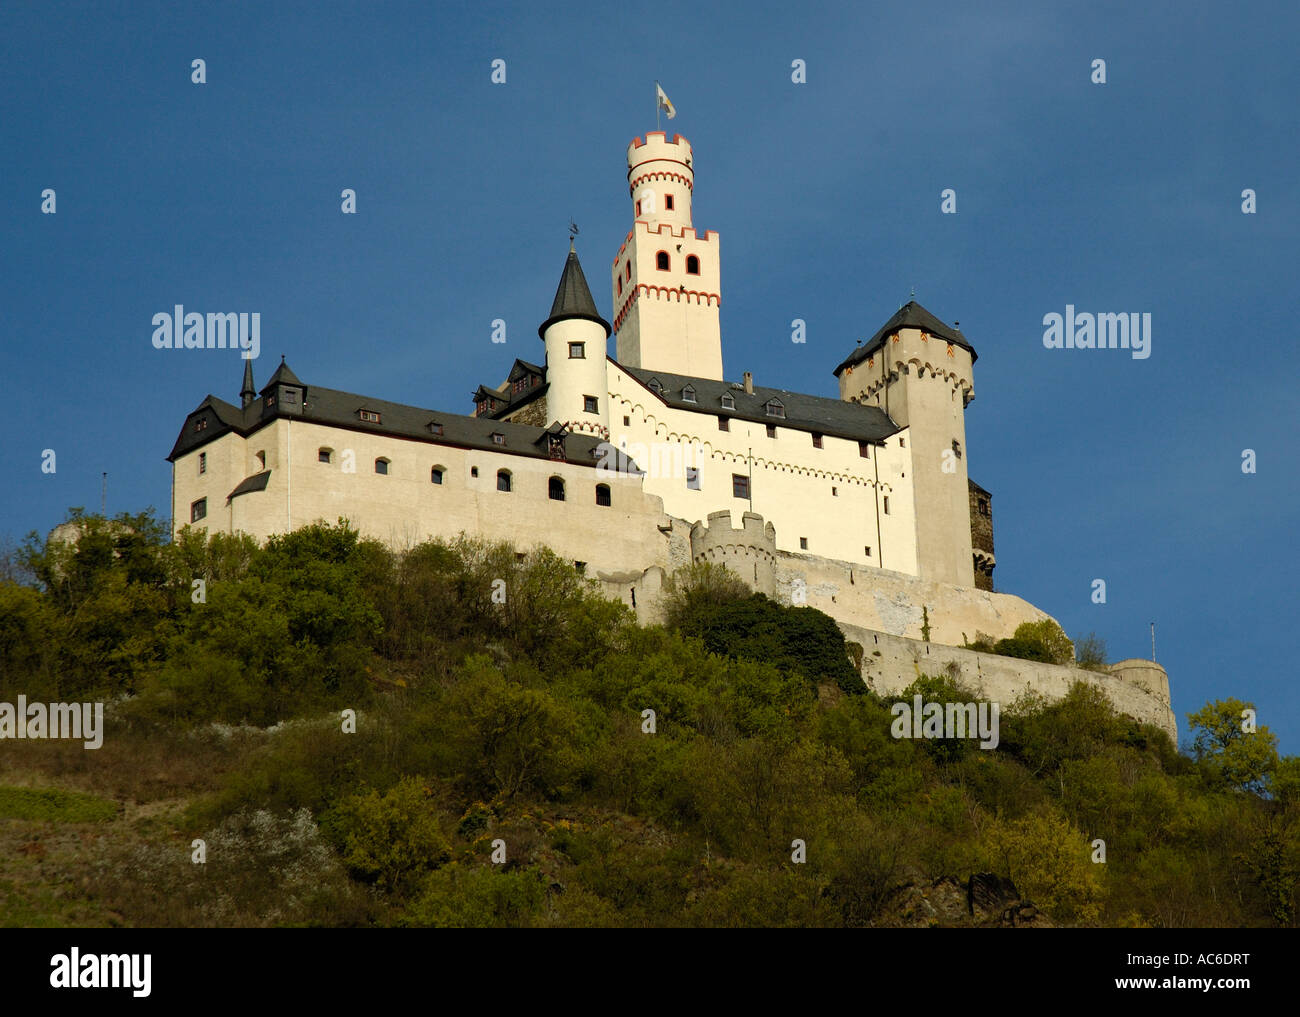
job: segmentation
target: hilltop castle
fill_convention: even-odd
[[[1047,616],[1018,597],[995,593],[991,495],[968,478],[964,413],[974,396],[975,349],[960,331],[911,301],[835,366],[839,398],[808,395],[724,378],[720,321],[720,241],[715,231],[698,234],[693,224],[694,161],[690,142],[655,131],[627,147],[627,177],[634,222],[610,266],[612,325],[597,308],[572,243],[549,314],[537,329],[545,350],[541,364],[517,358],[500,386],[479,385],[472,416],[418,408],[302,382],[283,360],[259,391],[247,360],[238,406],[209,395],[187,418],[171,452],[173,524],[266,537],[322,519],[348,518],[365,534],[402,546],[462,533],[550,547],[647,620],[657,618],[656,598],[666,576],[695,560],[721,562],[769,597],[823,609],[863,648],[863,679],[881,692],[904,687],[925,667],[956,663],[970,683],[1007,699],[1029,687],[1056,697],[1077,677],[1103,685],[1119,708],[1175,732],[1165,673],[1153,662],[1125,661],[1106,675],[959,649],[979,634],[1008,637],[1018,624]]]

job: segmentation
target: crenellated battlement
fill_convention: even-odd
[[[683,135],[675,134],[672,141],[668,141],[664,131],[648,132],[645,138],[634,137],[627,147],[627,158],[629,170],[645,163],[659,159],[678,162],[685,166],[689,173],[693,160],[692,145]]]
[[[757,591],[772,597],[775,593],[775,572],[777,557],[775,526],[760,515],[750,511],[743,512],[739,529],[733,527],[730,509],[708,513],[707,522],[694,522],[690,532],[691,561],[719,564],[732,570]]]

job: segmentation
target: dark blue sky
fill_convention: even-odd
[[[631,223],[623,153],[631,137],[654,127],[653,81],[662,81],[696,154],[695,226],[721,232],[723,347],[728,378],[752,369],[756,382],[833,396],[833,367],[909,298],[961,327],[980,355],[967,426],[970,474],[994,494],[999,586],[1057,616],[1072,636],[1096,629],[1115,658],[1150,654],[1148,622],[1157,622],[1157,657],[1170,671],[1179,723],[1210,698],[1252,699],[1288,753],[1300,751],[1294,620],[1297,602],[1296,339],[1300,64],[1294,3],[1047,4],[745,5],[259,4],[6,4],[0,11],[0,371],[9,408],[0,453],[0,535],[50,529],[73,504],[98,509],[101,471],[109,472],[109,512],[169,507],[169,451],[184,416],[210,392],[236,402],[242,365],[233,351],[155,351],[150,318],[178,303],[199,311],[261,312],[260,385],[283,353],[303,381],[466,414],[477,383],[498,384],[514,357],[542,358],[535,327],[547,314],[566,252],[569,217],[580,222],[579,250],[600,308],[609,316],[608,267]],[[1070,304],[1087,311],[1152,313],[1152,354],[1043,348],[1043,317]],[[357,190],[359,215],[340,214],[342,188]],[[789,342],[793,317],[809,323],[806,345]],[[958,214],[940,214],[942,189],[957,191]],[[40,214],[42,189],[56,189],[57,214]],[[207,61],[207,84],[190,83],[192,59]],[[1107,604],[1090,602],[1092,579],[1107,580]],[[489,342],[494,318],[507,321],[508,343]],[[40,472],[44,448],[57,450],[57,474]],[[1257,191],[1258,213],[1241,213],[1243,189]],[[791,83],[792,60],[806,60],[807,84]],[[1106,60],[1107,84],[1089,81],[1095,58]],[[1241,472],[1245,448],[1258,454],[1258,474]],[[495,58],[507,64],[506,84],[490,83]]]

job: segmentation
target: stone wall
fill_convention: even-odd
[[[943,676],[951,664],[958,671],[956,677],[982,698],[999,702],[1004,710],[1021,694],[1031,690],[1053,701],[1064,697],[1074,682],[1082,681],[1102,689],[1118,711],[1143,722],[1157,725],[1177,743],[1176,719],[1170,704],[1167,673],[1152,661],[1127,660],[1114,665],[1110,674],[995,655],[902,637],[840,622],[846,639],[863,646],[862,677],[869,688],[884,696],[900,692],[922,675]]]

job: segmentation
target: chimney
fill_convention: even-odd
[[[753,377],[751,372],[747,371],[743,373],[743,386],[746,394],[753,394]]]

